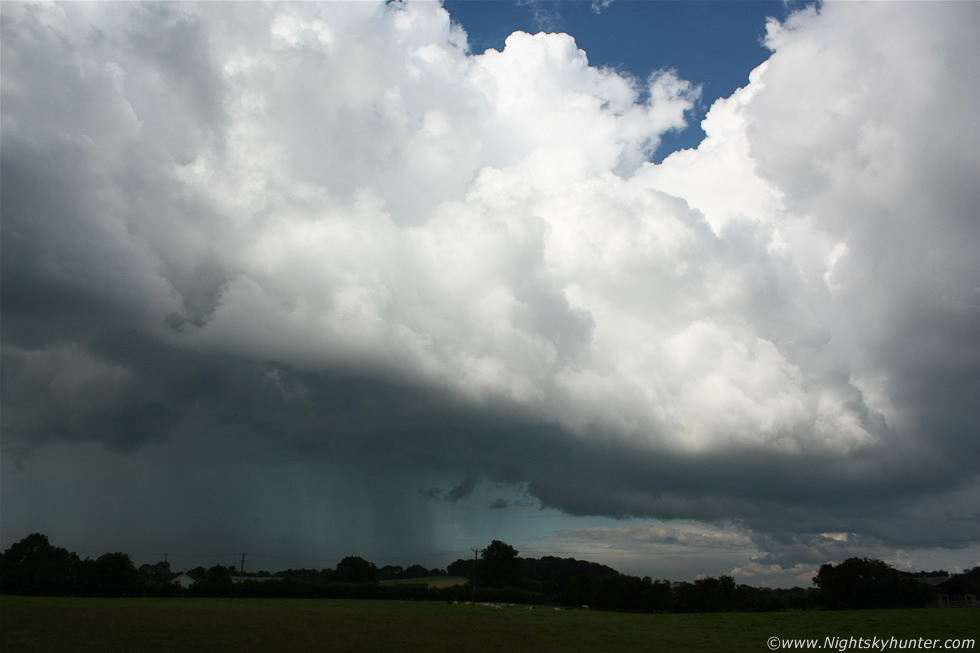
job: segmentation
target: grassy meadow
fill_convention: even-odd
[[[498,609],[430,602],[308,599],[131,599],[51,598],[0,596],[0,648],[12,651],[307,651],[466,651],[470,653],[540,651],[768,651],[767,638],[824,638],[828,636],[896,638],[980,638],[980,612],[969,609],[938,609],[825,612],[677,614],[631,614],[578,609],[557,611],[541,607],[531,612],[522,607]]]
[[[453,576],[430,576],[424,577],[381,581],[380,585],[426,585],[431,588],[441,588],[459,586],[466,584],[469,580],[465,577]]]

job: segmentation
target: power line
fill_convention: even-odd
[[[471,602],[475,607],[475,595],[476,579],[478,560],[478,554],[482,552],[482,549],[472,548],[471,549],[474,553],[474,563],[471,582],[472,590],[472,598]]]

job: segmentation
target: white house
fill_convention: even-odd
[[[186,589],[190,587],[196,582],[194,578],[185,573],[181,573],[171,580],[169,583],[179,585],[183,588]]]

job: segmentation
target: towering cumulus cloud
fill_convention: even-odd
[[[84,480],[127,458],[146,469],[142,494],[162,506],[182,495],[165,484],[177,467],[201,493],[191,510],[200,521],[256,519],[298,541],[320,537],[310,513],[325,508],[361,518],[365,529],[400,529],[418,547],[433,546],[417,504],[417,486],[434,478],[464,501],[479,479],[521,485],[543,505],[577,515],[654,517],[737,525],[761,546],[846,531],[900,544],[924,529],[941,545],[977,539],[980,369],[980,134],[976,127],[979,6],[972,3],[830,3],[767,25],[769,57],[736,93],[710,107],[701,146],[649,163],[663,133],[683,126],[699,90],[668,71],[640,80],[591,65],[570,35],[513,33],[501,52],[469,53],[466,34],[437,3],[4,4],[2,8],[2,411],[5,520],[45,511],[38,490],[63,473],[98,498],[111,490]],[[240,513],[208,490],[205,477],[252,489]],[[274,523],[273,495],[290,504],[294,523]]]

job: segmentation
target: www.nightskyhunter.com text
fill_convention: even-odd
[[[818,638],[798,639],[771,637],[767,640],[768,648],[774,651],[785,649],[830,649],[839,651],[856,650],[882,651],[891,650],[939,649],[954,650],[972,650],[975,646],[975,639],[909,638],[897,638],[893,636],[888,638],[870,637],[840,637],[828,636],[822,640]]]

